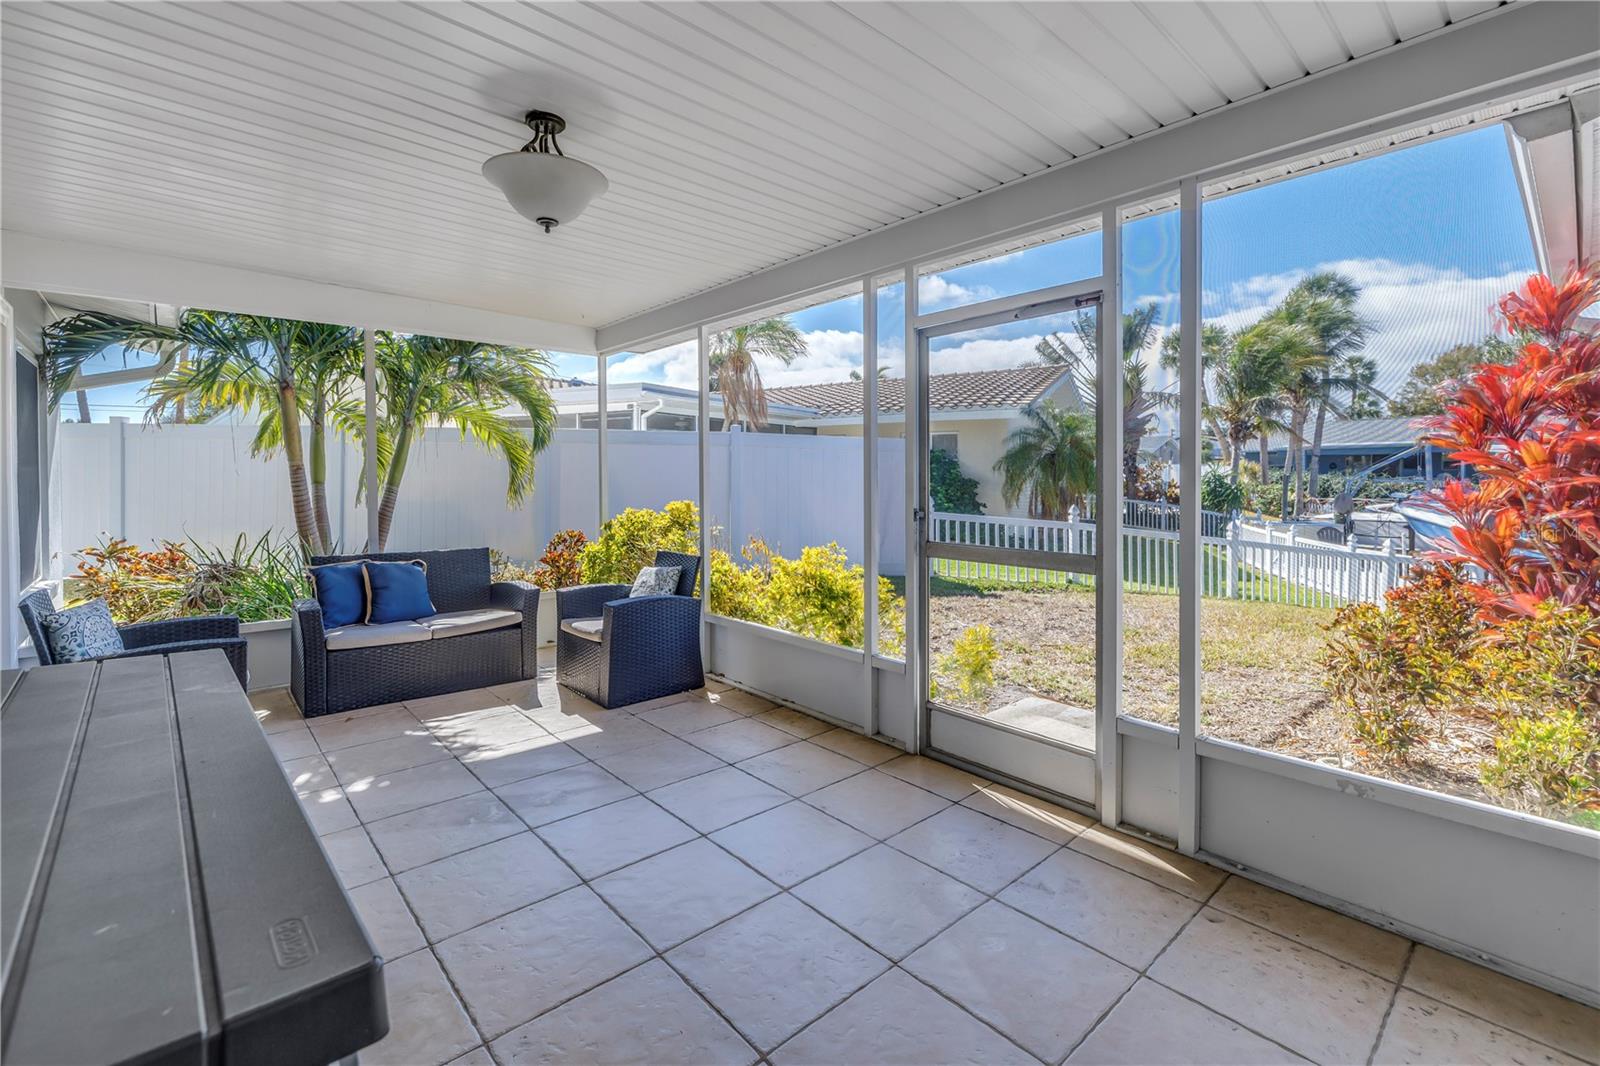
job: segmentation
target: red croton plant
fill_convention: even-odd
[[[1600,299],[1600,262],[1572,268],[1559,284],[1540,274],[1498,302],[1503,326],[1522,341],[1518,357],[1508,365],[1482,365],[1455,386],[1447,413],[1429,420],[1428,442],[1450,449],[1451,458],[1477,468],[1477,483],[1450,479],[1440,491],[1440,504],[1461,523],[1437,557],[1474,564],[1489,576],[1477,589],[1486,618],[1492,621],[1532,615],[1541,603],[1600,606],[1600,331],[1583,323],[1579,314]]]

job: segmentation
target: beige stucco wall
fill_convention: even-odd
[[[985,506],[985,514],[1002,515],[1009,513],[1025,514],[1025,501],[1020,501],[1014,512],[1005,507],[1001,494],[1001,481],[992,468],[1003,452],[1005,439],[1021,420],[1015,419],[933,419],[930,424],[930,434],[957,433],[958,460],[964,473],[978,481],[978,497]],[[820,435],[862,436],[862,426],[858,425],[831,425],[817,427]],[[882,437],[900,437],[903,433],[904,423],[880,423],[879,432]]]

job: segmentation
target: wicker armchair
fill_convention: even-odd
[[[160,655],[216,648],[225,652],[242,688],[248,684],[247,648],[237,616],[216,615],[137,623],[117,627],[125,647],[124,651],[108,658]],[[41,666],[54,664],[41,619],[56,610],[49,592],[41,589],[28,594],[19,602],[18,606]]]
[[[624,706],[704,686],[700,641],[701,603],[694,595],[700,557],[664,551],[656,553],[655,565],[682,567],[675,594],[629,598],[630,585],[614,584],[580,586],[557,590],[557,681],[606,708]]]
[[[306,717],[534,678],[537,674],[537,620],[539,589],[524,582],[492,582],[488,548],[437,551],[370,553],[364,555],[313,557],[312,565],[360,560],[425,562],[429,596],[439,614],[413,622],[325,629],[321,607],[314,598],[295,602],[291,628],[291,695]],[[409,629],[402,640],[383,640],[398,629]]]

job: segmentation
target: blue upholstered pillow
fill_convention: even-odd
[[[44,616],[39,620],[49,645],[49,655],[57,663],[69,663],[118,655],[126,649],[105,600],[97,598]]]
[[[368,609],[365,573],[361,561],[326,564],[310,568],[310,573],[315,589],[318,602],[322,609],[324,627],[329,629],[362,622],[366,617]]]
[[[419,560],[404,562],[365,562],[370,602],[366,620],[370,624],[375,624],[413,620],[437,613],[428,593],[425,564]]]

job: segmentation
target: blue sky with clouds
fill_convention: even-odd
[[[1410,367],[1459,342],[1478,339],[1490,328],[1492,303],[1535,269],[1534,256],[1503,131],[1494,125],[1227,196],[1204,205],[1202,246],[1205,317],[1236,328],[1257,319],[1306,273],[1319,269],[1339,269],[1362,285],[1361,309],[1376,328],[1366,353],[1380,364],[1379,388],[1396,388]],[[921,303],[928,310],[1084,279],[1100,272],[1100,234],[1091,233],[921,279]],[[861,365],[861,300],[852,297],[792,314],[808,341],[808,355],[789,367],[763,367],[769,386],[843,380]],[[1164,308],[1158,320],[1166,329],[1176,324],[1179,259],[1177,216],[1175,211],[1124,225],[1124,307],[1156,299]],[[1020,365],[1030,360],[1041,326],[1023,321],[945,342],[935,370]],[[613,356],[611,381],[654,381],[694,388],[697,380],[693,342],[648,353]],[[904,310],[896,287],[880,299],[881,362],[896,369],[904,364],[897,324]],[[95,395],[95,417],[140,413],[136,386]],[[593,358],[553,353],[558,373],[593,381]]]

